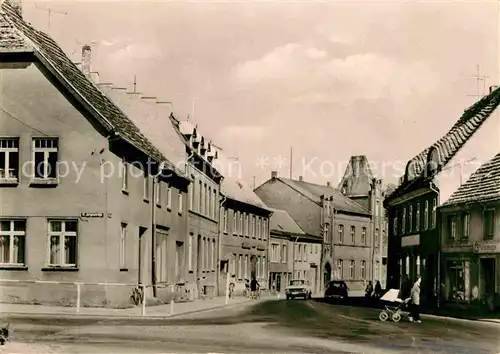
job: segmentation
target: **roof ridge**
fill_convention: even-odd
[[[314,200],[309,196],[304,193],[304,192],[299,190],[289,183],[286,182],[288,181],[292,181],[292,180],[280,177],[277,177],[277,179],[291,188],[297,192],[313,202],[314,203],[318,205],[320,205],[320,203],[315,200]]]

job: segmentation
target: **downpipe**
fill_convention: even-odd
[[[220,294],[220,286],[221,264],[221,252],[222,248],[223,228],[225,226],[221,223],[222,209],[227,199],[224,195],[222,200],[220,200],[219,206],[218,229],[218,238],[217,257],[217,261],[216,284],[216,293],[218,297]],[[226,266],[227,268],[227,274],[229,274],[229,259]],[[220,184],[219,189],[220,191]],[[226,295],[227,298],[227,293]],[[226,291],[227,292],[227,288]]]
[[[437,229],[438,244],[437,255],[437,276],[436,283],[437,281],[436,288],[437,286],[436,293],[437,299],[436,303],[438,308],[440,308],[441,293],[441,248],[442,244],[441,235],[441,229],[438,225],[437,210],[437,202],[439,198],[439,192],[438,190],[434,188],[433,183],[432,181],[429,186],[430,189],[437,194],[436,199],[436,209],[435,222],[435,226]]]

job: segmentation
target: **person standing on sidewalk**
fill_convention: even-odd
[[[420,316],[420,290],[421,278],[422,277],[418,276],[411,290],[411,320],[417,323],[421,323]]]

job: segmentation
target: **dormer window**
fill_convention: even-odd
[[[410,182],[411,181],[416,177],[416,161],[411,161],[407,164],[406,173],[406,181]]]
[[[204,137],[201,137],[200,148],[200,155],[203,156],[205,155],[206,150]]]
[[[430,151],[428,155],[427,170],[428,176],[432,176],[436,173],[439,166],[439,157],[437,149],[433,147]]]

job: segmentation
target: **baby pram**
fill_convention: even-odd
[[[382,296],[380,300],[393,303],[393,306],[385,305],[385,309],[379,313],[379,319],[384,322],[390,319],[394,322],[399,322],[402,317],[402,312],[407,309],[408,304],[411,298],[404,300],[398,298],[399,290],[397,289],[390,289],[387,293]]]

